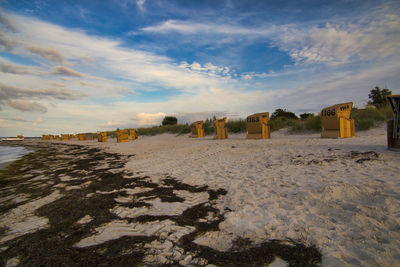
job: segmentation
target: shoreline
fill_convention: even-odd
[[[0,162],[0,170],[4,169],[11,164],[16,161],[20,159],[25,155],[30,154],[28,153],[34,152],[31,150],[29,151],[27,151],[22,154],[18,154],[16,157],[16,158],[9,160],[5,162]],[[26,149],[24,143],[16,143],[12,141],[4,141],[0,143],[0,147],[21,147]]]
[[[8,166],[16,160],[13,161],[0,163],[0,170],[4,169]]]

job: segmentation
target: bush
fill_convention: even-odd
[[[206,126],[208,127],[204,127],[204,131],[205,135],[211,135],[215,133],[215,128],[212,126]]]
[[[370,106],[363,109],[354,108],[353,107],[351,116],[355,121],[356,130],[360,131],[369,129],[377,124],[381,123],[388,119],[392,117],[392,113],[390,107],[386,106],[382,106],[378,108],[372,107]]]
[[[382,115],[385,119],[385,121],[389,120],[393,118],[393,112],[390,106],[388,105],[385,106],[378,109],[378,110]]]
[[[296,124],[297,120],[289,119],[288,119],[284,117],[278,117],[274,119],[271,119],[269,122],[271,130],[271,132],[274,131],[276,131],[289,126],[294,125]]]
[[[295,123],[290,126],[288,131],[291,133],[301,132],[305,130],[305,126],[304,122],[299,121]]]
[[[139,136],[142,135],[148,135],[153,136],[159,134],[167,133],[182,134],[190,133],[190,126],[186,124],[182,125],[177,124],[175,125],[169,125],[157,126],[145,128],[138,128],[137,131]]]
[[[306,131],[304,130],[311,131],[320,132],[321,130],[321,118],[318,114],[318,116],[313,116],[308,116],[307,119],[301,121],[293,120],[289,126],[290,126],[289,131],[289,132],[293,132],[291,133]]]
[[[229,132],[233,133],[246,132],[246,127],[245,120],[243,119],[239,119],[237,120],[230,120],[225,124]],[[207,121],[203,124],[205,136],[206,135],[211,135],[215,133],[215,128],[212,121]]]
[[[177,123],[177,118],[172,116],[168,116],[164,117],[164,118],[162,122],[162,125],[176,125]]]
[[[363,130],[367,130],[374,126],[374,120],[370,119],[360,119],[357,121],[355,121],[356,130],[362,131]]]
[[[386,108],[377,109],[373,107],[366,107],[365,109],[361,109],[355,108],[352,109],[351,117],[356,121],[360,120],[361,119],[370,119],[376,121],[384,121],[386,116],[384,111]]]
[[[305,124],[305,129],[312,131],[321,131],[322,128],[321,123],[321,116],[319,115],[317,116],[311,116],[306,119]]]
[[[226,127],[228,128],[228,132],[237,133],[242,132],[246,132],[246,125],[245,120],[241,119],[237,120],[231,120],[226,123]]]
[[[303,113],[299,115],[301,120],[305,120],[311,117],[312,117],[316,116],[312,113]]]
[[[270,118],[272,120],[276,119],[280,117],[282,117],[288,119],[298,119],[298,117],[292,112],[286,111],[286,109],[276,109],[272,114]]]

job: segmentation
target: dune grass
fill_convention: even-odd
[[[169,133],[178,134],[178,135],[190,133],[190,126],[187,124],[178,124],[174,125],[169,125],[157,126],[145,128],[139,128],[137,129],[138,135],[144,135],[153,136],[158,134]]]
[[[190,133],[190,126],[187,124],[177,124],[175,125],[165,125],[161,126],[145,127],[138,128],[136,129],[139,136],[152,136],[165,133],[169,133],[178,134],[178,135]],[[117,136],[116,131],[107,131],[107,136],[111,138],[116,138]]]
[[[273,119],[272,119],[269,121],[271,132],[281,130],[279,129],[290,127],[295,127],[296,124],[298,120],[284,117],[278,117]]]
[[[321,130],[321,116],[319,115],[315,116],[314,114],[314,116],[310,116],[303,120],[293,120],[291,121],[291,125],[287,125],[289,126],[289,132],[291,133],[310,132],[320,132]]]
[[[351,116],[355,121],[355,126],[357,131],[367,130],[375,126],[377,126],[381,124],[392,117],[392,113],[390,107],[386,106],[379,108],[369,106],[363,109],[353,108]]]
[[[231,120],[227,121],[226,126],[228,130],[228,132],[237,133],[241,132],[245,132],[246,130],[246,128],[245,119],[239,119],[235,120]]]
[[[226,126],[228,130],[228,132],[232,133],[236,133],[245,132],[246,130],[245,119],[236,119],[234,120],[230,120],[226,122]],[[215,133],[215,129],[212,122],[205,122],[203,126],[204,128],[205,135],[212,135]]]

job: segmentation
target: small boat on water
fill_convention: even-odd
[[[18,137],[12,137],[2,138],[1,141],[22,141],[24,140],[24,136],[21,134],[21,135],[16,136]]]

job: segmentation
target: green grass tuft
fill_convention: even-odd
[[[279,130],[287,127],[296,125],[298,122],[298,120],[294,119],[290,119],[283,117],[278,117],[269,121],[271,132]]]
[[[153,136],[158,134],[169,133],[178,134],[178,135],[190,133],[190,126],[186,124],[182,125],[178,124],[174,125],[171,125],[157,126],[146,128],[138,128],[137,130],[139,137],[140,135],[144,135]]]
[[[359,119],[355,122],[356,130],[360,131],[367,130],[373,127],[374,127],[375,124],[373,119]]]
[[[313,117],[308,117],[305,121],[305,129],[312,131],[321,131],[321,116],[318,115]]]
[[[385,106],[378,108],[368,106],[365,108],[361,109],[357,108],[353,108],[352,110],[351,117],[355,120],[355,124],[356,130],[360,131],[367,130],[373,127],[382,123],[388,119],[392,117],[392,115],[390,107],[386,106]]]
[[[305,119],[301,120],[293,120],[291,125],[287,125],[289,126],[289,132],[292,133],[298,133],[306,131],[319,132],[321,131],[321,118],[318,114],[317,116],[309,116]]]

